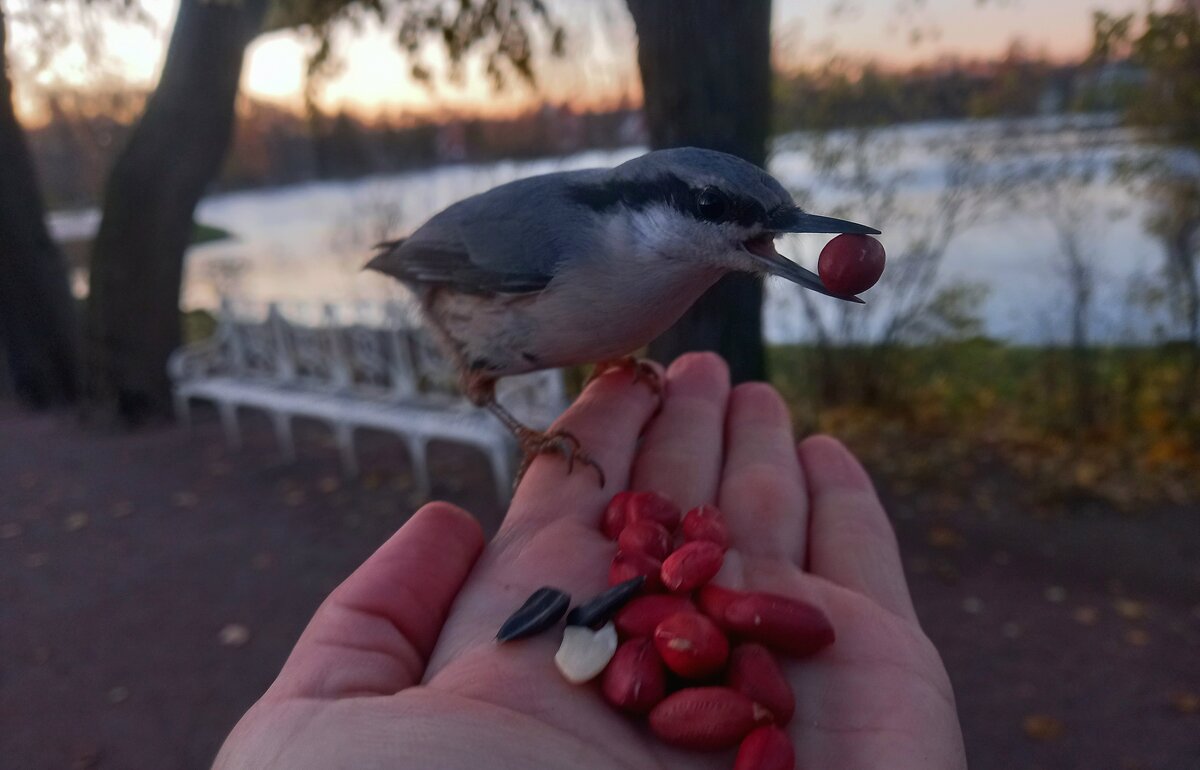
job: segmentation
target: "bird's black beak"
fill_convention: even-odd
[[[742,246],[753,258],[754,262],[766,273],[784,278],[799,285],[822,294],[855,303],[864,303],[859,297],[834,294],[827,289],[817,275],[781,255],[775,250],[772,236],[768,235],[746,241]],[[835,218],[809,214],[796,207],[775,212],[770,218],[768,228],[775,233],[833,233],[880,234],[879,230],[863,225]]]
[[[810,214],[798,208],[789,208],[773,212],[768,221],[769,230],[780,233],[819,233],[840,234],[844,233],[878,235],[881,231],[868,226],[836,218]]]

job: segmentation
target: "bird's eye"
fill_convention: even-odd
[[[722,192],[709,186],[700,191],[697,197],[697,207],[700,214],[705,220],[714,221],[720,220],[726,213],[728,206],[728,200]]]

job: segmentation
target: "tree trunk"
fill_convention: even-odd
[[[94,412],[133,423],[166,411],[170,402],[166,360],[181,339],[179,300],[184,255],[192,233],[194,208],[218,171],[230,142],[244,49],[261,28],[267,0],[228,2],[182,0],[159,84],[114,167],[107,184],[101,226],[93,248],[90,297],[87,312],[86,395]]]
[[[75,399],[78,349],[78,326],[64,256],[51,239],[45,225],[44,211],[32,161],[14,110],[11,85],[6,66],[6,34],[4,14],[0,8],[0,160],[0,297],[0,350],[4,351],[14,393],[22,403],[37,408],[70,402]]]
[[[627,0],[639,37],[638,58],[644,93],[644,108],[652,147],[698,146],[732,153],[760,166],[765,165],[770,109],[770,0],[692,0],[686,4],[659,0]],[[763,287],[760,278],[736,273],[719,281],[678,323],[650,345],[651,357],[665,362],[688,350],[716,350],[728,360],[735,382],[766,377],[762,331]]]

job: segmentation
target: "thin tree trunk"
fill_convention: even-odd
[[[78,324],[68,282],[65,257],[50,238],[45,223],[44,210],[31,157],[15,113],[6,63],[6,32],[4,14],[0,8],[0,197],[0,350],[4,351],[14,394],[25,404],[38,409],[75,400],[78,347]]]
[[[160,82],[116,163],[107,184],[102,222],[93,250],[90,295],[87,314],[86,389],[92,411],[134,422],[168,410],[170,389],[165,366],[169,354],[180,342],[181,326],[179,300],[184,255],[190,239],[195,206],[218,171],[230,142],[244,49],[261,28],[267,0],[242,0],[230,3],[182,0]]]
[[[760,166],[765,165],[770,109],[770,0],[692,0],[686,4],[659,0],[627,0],[639,37],[638,57],[644,92],[644,108],[652,147],[698,146],[732,153]],[[651,357],[664,362],[690,350],[716,350],[728,360],[735,382],[766,377],[762,331],[763,286],[759,279],[742,274],[727,276],[711,289],[677,324],[649,346]]]
[[[1196,402],[1200,388],[1200,279],[1197,275],[1197,263],[1196,254],[1197,240],[1200,235],[1200,221],[1188,220],[1180,229],[1171,247],[1175,252],[1173,258],[1178,267],[1184,287],[1185,313],[1187,332],[1188,351],[1184,374],[1180,387],[1179,402],[1181,412],[1186,415],[1197,408]]]

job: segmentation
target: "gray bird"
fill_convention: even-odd
[[[612,168],[551,173],[511,182],[453,204],[434,216],[407,238],[382,244],[367,267],[397,278],[415,293],[430,329],[458,366],[463,390],[474,404],[488,408],[515,433],[528,461],[539,452],[560,451],[572,466],[577,459],[601,470],[567,432],[541,433],[524,426],[495,401],[497,378],[550,368],[596,362],[598,370],[632,361],[630,355],[666,330],[718,279],[731,270],[779,276],[826,295],[819,277],[777,253],[772,242],[778,233],[879,233],[876,229],[839,219],[809,214],[799,209],[783,186],[763,170],[732,155],[703,149],[683,148],[651,152]]]

